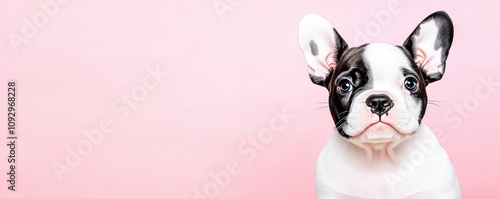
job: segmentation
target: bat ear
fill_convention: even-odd
[[[332,25],[326,20],[320,16],[313,14],[308,14],[302,19],[299,26],[299,39],[300,45],[306,59],[308,66],[308,73],[313,83],[326,87],[326,79],[335,69],[342,53],[344,51],[349,47]]]
[[[452,43],[454,30],[451,18],[444,11],[438,11],[425,18],[416,28],[406,40],[403,45],[409,52],[417,66],[421,68],[429,83],[436,81],[441,79],[445,71],[447,57]]]

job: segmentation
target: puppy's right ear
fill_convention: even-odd
[[[299,26],[299,40],[301,48],[305,56],[308,67],[308,73],[313,83],[327,87],[328,82],[326,82],[327,77],[334,71],[342,54],[348,47],[347,43],[342,38],[331,24],[326,20],[320,16],[313,14],[308,14],[302,19]]]
[[[421,68],[426,78],[427,83],[431,83],[440,80],[444,74],[446,65],[446,62],[453,39],[454,29],[452,21],[448,14],[442,11],[438,11],[430,15],[423,20],[405,41],[403,45],[409,52],[413,58],[415,63]]]

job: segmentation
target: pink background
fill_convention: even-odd
[[[498,126],[500,83],[483,83],[482,78],[500,82],[498,60],[499,1],[483,1],[479,3],[464,3],[456,1],[434,1],[427,3],[406,0],[372,1],[259,1],[218,0],[198,1],[71,1],[58,3],[59,9],[38,32],[16,51],[9,41],[9,33],[21,35],[24,17],[31,21],[33,16],[44,11],[38,4],[49,0],[13,1],[2,0],[0,4],[0,105],[0,143],[6,143],[6,81],[14,79],[18,84],[18,179],[16,192],[7,191],[7,146],[0,145],[0,198],[195,198],[194,190],[200,190],[214,182],[209,173],[225,170],[227,162],[237,162],[241,171],[223,188],[212,190],[215,198],[315,198],[314,174],[316,158],[334,126],[327,108],[317,110],[327,99],[326,89],[313,85],[308,78],[305,60],[299,47],[297,35],[299,22],[306,13],[317,13],[330,20],[346,41],[353,46],[357,34],[364,32],[371,41],[401,44],[422,19],[436,10],[446,10],[455,23],[455,36],[444,79],[427,87],[430,99],[439,101],[438,106],[430,105],[424,120],[434,131],[451,157],[462,188],[464,198],[500,198],[500,150]],[[51,166],[54,162],[65,163],[67,147],[74,148],[81,142],[87,140],[81,131],[97,128],[102,118],[110,118],[117,128],[103,138],[71,173],[64,174],[60,182]],[[169,73],[157,87],[147,92],[147,96],[123,121],[111,107],[112,102],[141,85],[148,69],[155,66]],[[273,111],[285,109],[295,117],[252,158],[237,150],[240,145],[269,126],[276,116]],[[387,12],[389,2],[396,2],[401,12],[393,13],[387,23],[381,24],[371,13]],[[212,5],[219,1],[230,9],[220,17]],[[455,113],[455,106],[466,106],[466,113]],[[478,97],[475,93],[479,88],[484,96]]]

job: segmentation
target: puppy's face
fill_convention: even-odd
[[[426,107],[427,98],[425,90],[425,79],[417,66],[403,48],[389,45],[376,43],[377,44],[369,44],[346,50],[340,60],[336,69],[327,85],[330,93],[329,100],[330,110],[339,132],[343,136],[357,141],[370,142],[384,142],[392,140],[399,140],[415,131],[418,127]]]
[[[441,79],[445,69],[445,63],[453,37],[453,25],[447,14],[443,12],[436,12],[422,21],[408,38],[402,46],[395,46],[387,44],[377,43],[366,44],[358,47],[348,48],[347,44],[332,26],[324,19],[316,15],[308,15],[302,20],[299,31],[300,43],[309,67],[309,74],[313,82],[327,88],[329,92],[329,103],[330,111],[340,135],[354,142],[379,143],[402,140],[417,130],[425,113],[427,102],[426,86],[430,83]]]

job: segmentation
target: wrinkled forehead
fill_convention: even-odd
[[[394,81],[399,79],[406,75],[411,75],[418,76],[416,69],[413,67],[412,62],[409,57],[404,51],[401,47],[399,47],[381,43],[374,43],[366,46],[362,56],[365,63],[370,70],[374,83],[379,82],[383,82]]]

